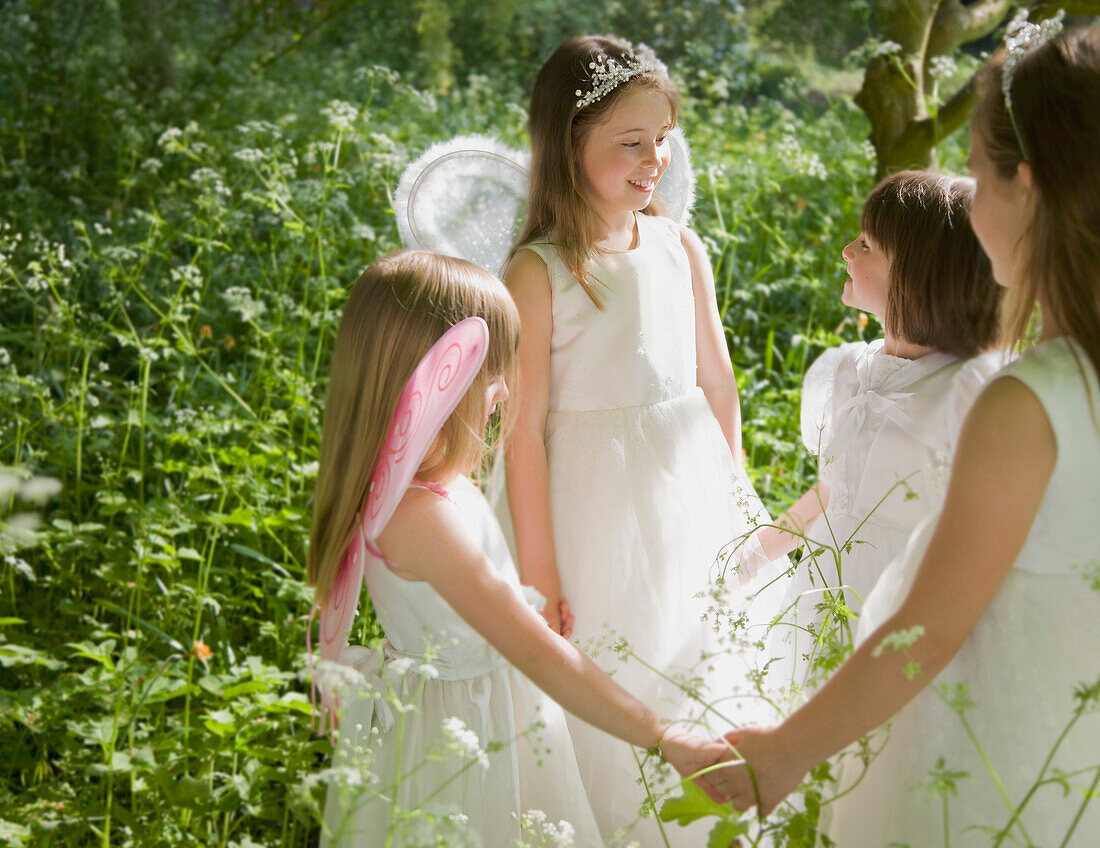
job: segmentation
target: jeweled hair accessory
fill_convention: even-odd
[[[1041,45],[1062,31],[1065,12],[1062,8],[1053,16],[1039,23],[1028,21],[1028,9],[1020,9],[1008,25],[1005,37],[1006,57],[1002,67],[1002,90],[1006,108],[1025,162],[1029,160],[1029,154],[1014,115],[1011,90],[1014,73],[1020,61]]]
[[[653,50],[643,43],[630,47],[630,52],[620,61],[599,53],[588,65],[592,86],[587,92],[577,89],[574,94],[578,97],[576,107],[582,109],[601,99],[623,83],[642,73],[657,72],[667,74],[667,66],[659,60]]]

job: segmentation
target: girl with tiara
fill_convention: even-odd
[[[910,170],[885,178],[864,202],[859,235],[841,251],[849,275],[840,298],[845,305],[877,315],[886,330],[883,340],[847,343],[824,352],[806,372],[802,395],[803,442],[819,457],[819,479],[775,524],[758,530],[735,555],[742,575],[805,544],[808,550],[785,589],[782,622],[773,629],[769,645],[769,680],[797,700],[832,654],[850,643],[850,620],[839,604],[856,613],[887,564],[903,550],[913,528],[941,504],[951,454],[963,419],[987,379],[1006,362],[1001,352],[982,353],[998,342],[1001,293],[993,281],[990,265],[968,222],[974,191],[973,180]]]
[[[1022,339],[1036,303],[1040,321],[1039,341],[999,373],[979,397],[963,426],[942,511],[916,529],[906,552],[888,568],[863,606],[855,653],[808,703],[776,728],[733,731],[727,737],[743,762],[714,772],[710,780],[740,808],[755,805],[765,815],[797,786],[808,769],[889,720],[891,726],[882,750],[859,781],[862,763],[845,761],[841,788],[859,783],[836,802],[829,834],[833,844],[848,846],[902,844],[1093,846],[1100,831],[1100,714],[1097,710],[1100,667],[1100,594],[1097,590],[1100,498],[1100,145],[1100,28],[1095,26],[1051,37],[1057,18],[1035,26],[1018,17],[1009,28],[1009,51],[989,65],[971,122],[969,167],[978,181],[971,223],[990,259],[995,279],[1015,295],[1014,336]],[[966,722],[945,705],[943,685],[965,686]],[[922,797],[920,786],[945,779],[953,786],[939,798]]]
[[[562,711],[533,687],[531,681],[579,718],[640,748],[653,748],[686,776],[714,762],[725,746],[673,729],[604,674],[568,641],[551,632],[524,599],[500,528],[482,492],[467,477],[480,465],[491,412],[509,398],[505,377],[512,371],[519,340],[519,317],[501,281],[469,262],[426,252],[402,251],[374,262],[357,281],[341,317],[327,394],[308,568],[320,612],[322,655],[353,679],[339,696],[341,719],[334,773],[350,777],[329,786],[323,844],[346,846],[460,845],[507,846],[519,843],[519,814],[534,809],[570,823],[576,845],[602,845],[579,778]],[[382,654],[346,643],[363,579],[387,638]],[[448,738],[478,761],[464,765],[443,754]],[[334,706],[338,689],[322,684],[327,706]],[[516,736],[527,732],[538,721],[537,745]],[[386,695],[398,695],[403,705],[396,709]],[[449,822],[458,833],[440,832]]]
[[[687,717],[692,703],[666,675],[687,671],[719,646],[719,638],[701,618],[706,606],[699,599],[723,544],[753,528],[761,507],[740,465],[740,418],[736,384],[717,307],[712,273],[700,238],[657,212],[653,192],[670,162],[669,134],[676,124],[678,100],[665,68],[648,48],[603,36],[566,40],[541,68],[530,104],[531,174],[528,216],[504,274],[519,311],[523,332],[519,358],[518,414],[505,448],[507,492],[521,577],[549,599],[544,613],[551,627],[587,647],[605,638],[621,639],[617,651],[596,656],[606,671],[665,715]],[[571,728],[581,774],[604,835],[623,827],[644,846],[665,844],[653,816],[637,822],[645,793],[632,751],[573,721]],[[709,662],[693,684],[704,691],[727,686],[731,675]],[[737,722],[737,702],[725,702],[721,713]],[[635,657],[624,663],[618,655],[624,642]]]

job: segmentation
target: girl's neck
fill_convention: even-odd
[[[928,346],[914,344],[887,332],[885,336],[885,342],[882,352],[888,355],[909,360],[915,360],[934,352],[935,348]]]
[[[598,243],[599,247],[615,251],[624,251],[632,249],[636,246],[637,232],[636,212],[630,211],[610,216],[600,215],[601,219],[606,225],[605,234]]]

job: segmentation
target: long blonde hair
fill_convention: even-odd
[[[1016,342],[1024,337],[1036,303],[1040,300],[1058,325],[1080,344],[1096,369],[1100,373],[1100,143],[1100,27],[1094,26],[1062,33],[1028,53],[1016,66],[1011,85],[1013,114],[1028,155],[1035,197],[1030,225],[1021,247],[1025,252],[1026,273],[1018,291],[1013,290],[1009,330]],[[973,113],[973,123],[988,156],[1001,178],[1012,178],[1025,158],[1005,104],[1001,86],[1004,55],[990,63],[981,82],[982,96]]]
[[[584,36],[564,41],[544,64],[535,81],[529,112],[529,130],[532,154],[528,217],[508,259],[522,246],[538,240],[549,240],[557,246],[563,262],[598,307],[600,303],[585,267],[598,251],[596,244],[604,236],[603,227],[588,199],[590,190],[580,161],[588,134],[606,119],[613,106],[627,93],[645,87],[660,92],[668,99],[673,125],[678,117],[679,99],[669,77],[662,71],[641,72],[594,103],[578,109],[576,91],[591,88],[589,65],[602,55],[623,63],[634,56],[630,43],[611,36]],[[647,215],[663,214],[659,201],[654,198],[644,211]]]
[[[494,276],[465,260],[421,251],[404,250],[376,260],[358,279],[345,306],[337,335],[326,396],[318,476],[307,565],[307,581],[323,606],[334,581],[343,555],[353,539],[366,499],[368,486],[404,385],[423,356],[447,329],[466,317],[480,316],[489,327],[489,350],[478,377],[445,425],[417,473],[422,479],[439,479],[475,468],[485,453],[484,431],[486,390],[491,380],[511,374],[517,358],[520,322],[515,306],[502,283]]]

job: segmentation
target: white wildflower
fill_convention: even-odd
[[[234,157],[239,160],[248,163],[255,163],[263,161],[267,158],[266,154],[261,150],[253,148],[244,148],[235,152]]]
[[[480,741],[476,733],[468,728],[461,718],[452,715],[443,721],[443,729],[444,733],[458,751],[464,756],[476,760],[484,769],[489,767],[488,755],[481,749]]]
[[[781,159],[797,174],[823,179],[827,178],[827,172],[823,163],[818,154],[805,152],[793,132],[789,132],[781,138],[777,146],[777,151]]]
[[[174,284],[197,288],[201,285],[202,279],[201,273],[197,267],[193,265],[187,265],[171,269],[170,275]]]
[[[888,56],[902,53],[903,48],[900,44],[891,40],[886,40],[875,45],[871,53],[871,57]]]
[[[228,288],[223,292],[222,296],[231,311],[236,312],[245,322],[254,320],[266,312],[266,304],[256,299],[249,289],[237,286]]]
[[[948,79],[956,73],[957,69],[957,63],[952,57],[944,55],[932,57],[929,66],[929,72],[932,77],[937,80],[943,80]]]
[[[325,660],[321,660],[315,665],[314,680],[321,691],[328,693],[344,693],[357,686],[366,686],[366,678],[359,670],[347,664]]]
[[[25,501],[40,505],[59,494],[62,487],[59,480],[49,477],[35,476],[22,483],[19,490],[20,498]]]
[[[432,664],[424,663],[417,668],[417,672],[423,676],[432,679],[436,679],[440,676],[437,670]]]
[[[353,123],[359,116],[359,111],[355,106],[342,100],[334,99],[329,102],[328,106],[322,109],[322,114],[328,118],[330,125],[340,132],[351,132]]]
[[[370,225],[361,223],[352,227],[351,233],[354,238],[370,241],[376,240],[376,232]]]
[[[410,670],[413,664],[413,659],[409,657],[400,657],[387,663],[387,669],[397,676],[403,676]]]

